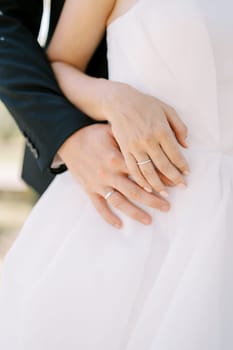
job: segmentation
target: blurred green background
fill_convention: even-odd
[[[0,100],[0,273],[1,271],[2,262],[4,257],[16,238],[25,220],[37,198],[36,194],[25,185],[21,179],[21,172],[24,144],[24,140],[17,127],[13,119],[9,114]]]

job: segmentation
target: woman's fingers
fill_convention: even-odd
[[[158,174],[157,169],[174,184],[185,184],[184,175],[188,174],[189,168],[187,163],[179,148],[179,144],[187,148],[186,138],[187,136],[187,129],[173,108],[159,100],[151,96],[140,93],[136,90],[121,84],[119,89],[115,90],[119,92],[118,101],[124,101],[121,110],[116,105],[116,110],[120,113],[110,113],[109,120],[111,124],[113,134],[118,143],[123,154],[130,174],[141,187],[150,189],[152,188],[159,193],[163,193],[165,187]],[[152,159],[153,163],[140,163],[149,158],[148,157]],[[157,144],[158,150],[154,149]]]
[[[158,144],[156,145],[155,143],[155,145],[150,151],[150,157],[152,160],[154,164],[159,171],[161,173],[164,175],[175,184],[177,185],[181,184],[185,185],[185,180],[181,173],[168,158],[167,156]]]
[[[116,177],[114,183],[115,189],[122,193],[122,194],[130,200],[135,201],[148,207],[149,207],[163,211],[168,211],[170,207],[170,205],[165,199],[161,198],[153,193],[150,193],[146,192],[139,186],[133,181],[128,178],[129,177],[125,177],[121,176],[123,177]]]
[[[158,134],[158,139],[150,137],[142,144],[145,149],[146,150],[140,149],[140,145],[134,147],[134,153],[128,153],[124,154],[126,164],[130,174],[138,184],[150,193],[152,188],[166,198],[167,194],[165,185],[159,175],[157,169],[169,180],[176,185],[185,186],[186,184],[184,177],[184,175],[188,175],[189,171],[189,166],[185,158],[182,154],[177,141],[172,131],[168,122],[166,121]]]
[[[168,195],[165,185],[162,182],[156,171],[155,166],[154,168],[153,162],[149,155],[145,154],[147,153],[140,152],[135,155],[137,160],[137,166],[140,170],[140,171],[148,182],[156,192],[160,193],[160,195],[166,198]],[[148,161],[151,160],[150,162]]]
[[[166,105],[165,108],[165,113],[167,117],[168,122],[172,129],[175,134],[176,138],[181,145],[182,146],[186,148],[188,147],[187,138],[188,134],[188,130],[186,126],[182,120],[180,118],[175,110],[171,107]]]
[[[189,167],[188,163],[182,153],[180,149],[173,133],[171,130],[168,130],[166,135],[160,140],[160,145],[162,149],[167,156],[171,163],[176,166],[176,167],[182,174],[187,175],[188,175],[189,171]],[[173,179],[169,177],[172,181],[173,181]]]

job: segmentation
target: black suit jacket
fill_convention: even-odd
[[[39,192],[43,192],[52,179],[55,173],[60,173],[66,169],[63,165],[56,171],[50,168],[51,163],[58,149],[69,136],[80,128],[91,125],[94,121],[77,109],[65,98],[57,84],[49,63],[43,49],[37,44],[37,37],[40,25],[43,7],[43,0],[0,0],[0,97],[16,121],[24,136],[27,144],[24,161],[23,172],[23,178]],[[94,76],[107,77],[106,43],[104,38],[88,66],[87,73]],[[52,0],[50,26],[48,38],[48,43],[55,28],[65,0]]]

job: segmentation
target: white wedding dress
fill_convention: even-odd
[[[5,259],[0,297],[0,349],[5,350],[226,350],[233,350],[233,20],[233,2],[229,0],[140,0],[108,27],[108,60],[111,79],[128,83],[146,93],[154,95],[174,107],[188,127],[190,148],[183,151],[190,164],[191,172],[186,190],[170,188],[171,211],[166,213],[148,209],[153,216],[153,224],[146,227],[120,214],[125,224],[121,231],[110,227],[96,212],[86,193],[68,172],[56,178],[33,210],[18,238]]]

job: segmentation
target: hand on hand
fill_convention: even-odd
[[[166,188],[161,178],[165,177],[172,183],[181,187],[185,187],[186,185],[184,176],[188,174],[189,170],[188,164],[181,152],[179,144],[183,147],[187,147],[186,141],[187,133],[187,129],[173,108],[153,97],[143,94],[126,84],[113,82],[109,82],[111,88],[109,89],[110,93],[106,94],[103,106],[103,114],[110,123],[112,127],[112,132],[120,147],[130,174],[139,185],[149,191],[153,189],[163,196],[167,196]],[[138,162],[144,162],[143,164],[137,164]],[[146,160],[151,160],[151,162],[145,162]]]
[[[123,157],[115,140],[112,134],[111,126],[102,124],[94,124],[78,131],[68,138],[60,149],[58,153],[72,174],[79,182],[83,187],[91,199],[94,205],[102,217],[110,224],[118,228],[122,227],[122,223],[118,216],[112,211],[108,204],[118,209],[137,221],[146,224],[150,224],[151,220],[150,215],[130,201],[136,201],[147,206],[164,211],[169,211],[169,204],[166,200],[155,194],[146,192],[136,183],[128,177],[129,173]],[[108,192],[114,190],[113,194],[106,200],[104,198]]]

